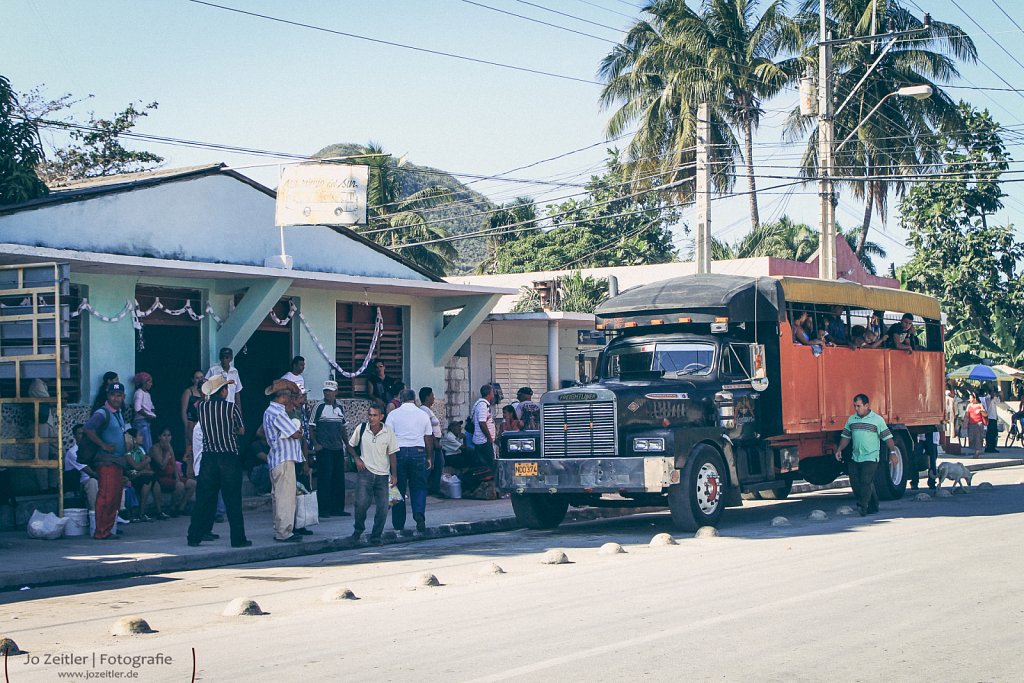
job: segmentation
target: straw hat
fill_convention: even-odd
[[[209,396],[215,395],[218,392],[224,387],[228,385],[228,380],[221,374],[216,374],[202,385],[201,390],[204,395]]]
[[[267,387],[264,392],[266,396],[272,396],[278,393],[278,392],[287,390],[297,394],[302,392],[302,391],[297,384],[289,380],[281,379],[276,379],[271,386]]]

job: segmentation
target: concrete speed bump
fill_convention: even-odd
[[[786,517],[782,516],[775,516],[771,521],[771,527],[785,527],[790,525],[790,521]]]
[[[549,550],[544,554],[540,560],[541,564],[552,565],[569,564],[569,560],[566,554],[560,550]]]
[[[952,496],[951,492],[947,489],[940,488],[936,490],[935,497],[940,498],[948,498]]]
[[[602,555],[613,555],[626,553],[625,549],[618,543],[612,542],[603,544],[597,552]]]
[[[148,634],[156,632],[150,626],[144,618],[137,616],[127,616],[119,619],[112,624],[110,628],[110,634],[114,636],[127,636],[143,634]]]
[[[413,577],[406,585],[407,590],[415,590],[441,586],[441,584],[434,574],[427,572]]]
[[[266,614],[255,601],[247,598],[235,598],[226,606],[222,613],[223,616],[261,616]]]
[[[825,521],[829,519],[827,513],[820,509],[818,510],[814,510],[809,514],[808,519],[812,521]]]
[[[338,601],[345,601],[358,600],[357,596],[350,589],[343,587],[338,587],[329,589],[322,594],[321,601],[326,603],[330,603]]]
[[[720,536],[719,532],[715,527],[711,526],[702,526],[696,531],[694,538],[714,538]]]
[[[854,515],[856,511],[855,511],[853,507],[848,505],[844,505],[837,508],[836,514],[842,516],[849,516]]]
[[[506,573],[504,569],[496,563],[492,562],[479,567],[478,574],[482,576],[500,575]]]
[[[983,482],[979,484],[978,484],[977,488],[980,489],[993,489],[994,485],[990,482]]]
[[[927,502],[931,500],[932,496],[927,493],[922,492],[917,494],[914,498],[915,501],[923,502]]]
[[[27,653],[24,651],[20,650],[16,642],[12,639],[4,636],[0,636],[0,656],[15,656]]]
[[[668,533],[659,533],[652,538],[649,544],[650,547],[661,547],[678,545],[678,542]]]

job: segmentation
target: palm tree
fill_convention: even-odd
[[[932,20],[930,29],[898,41],[882,59],[835,120],[835,141],[844,140],[878,103],[902,86],[927,84],[933,88],[931,97],[922,101],[906,97],[888,97],[858,131],[857,136],[835,154],[835,176],[862,179],[846,182],[855,196],[865,201],[864,217],[855,248],[859,257],[865,252],[872,213],[885,221],[890,189],[902,196],[911,180],[905,177],[934,169],[942,160],[936,132],[962,128],[956,102],[937,84],[959,77],[956,60],[976,60],[976,49],[970,38],[956,25]],[[891,20],[897,31],[922,29],[923,23],[894,0],[827,0],[828,27],[835,39],[870,34],[873,8],[878,27]],[[839,45],[833,51],[833,92],[837,102],[843,102],[877,58],[878,46],[866,41]],[[801,169],[808,178],[817,175],[817,137],[815,117],[802,117],[795,109],[786,126],[791,137],[811,132]],[[803,0],[799,15],[807,41],[808,56],[816,53],[819,0]]]
[[[753,158],[753,136],[763,113],[761,102],[777,94],[799,71],[799,59],[775,60],[781,52],[798,47],[799,32],[795,23],[785,14],[785,0],[776,0],[757,18],[757,0],[704,0],[698,13],[681,0],[654,0],[642,10],[652,18],[640,20],[602,62],[599,73],[606,83],[599,100],[605,108],[622,103],[609,120],[607,134],[615,137],[635,123],[640,124],[627,150],[641,175],[668,168],[672,182],[682,180],[684,166],[693,160],[697,105],[707,101],[711,116],[711,154],[717,190],[729,189],[736,158],[743,158],[748,182],[752,229],[760,226]],[[686,200],[693,191],[687,182],[676,195]],[[742,154],[736,141],[737,130],[744,140]]]
[[[530,227],[532,221],[537,220],[536,205],[530,197],[519,197],[509,203],[504,204],[489,214],[485,224],[486,229],[494,230],[515,224],[523,228]],[[475,271],[479,274],[486,274],[492,272],[496,266],[498,252],[501,247],[509,238],[508,234],[501,232],[496,232],[487,237],[487,251],[485,257],[478,265]]]
[[[427,244],[415,244],[424,241],[441,239],[447,236],[447,231],[440,225],[428,219],[424,212],[454,200],[450,189],[437,186],[427,187],[402,198],[397,175],[397,163],[385,153],[379,144],[371,141],[362,151],[367,157],[356,162],[369,165],[369,179],[367,195],[368,223],[365,236],[384,246],[396,251],[418,265],[440,276],[452,269],[458,254],[456,249],[450,242],[444,241]]]

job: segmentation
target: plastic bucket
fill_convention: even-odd
[[[64,536],[84,536],[90,525],[89,511],[85,509],[75,508],[69,508],[64,510],[64,516],[67,521],[64,528]]]
[[[450,499],[461,499],[462,497],[461,481],[457,478],[455,478],[448,480],[443,480],[441,483],[441,491],[444,496]]]
[[[92,536],[95,534],[95,511],[88,511],[89,535]],[[116,517],[114,523],[112,530],[112,533],[116,533],[118,524]]]

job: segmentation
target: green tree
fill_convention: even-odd
[[[780,54],[796,49],[800,40],[796,24],[786,14],[784,0],[772,1],[758,17],[758,0],[703,0],[699,11],[691,9],[683,0],[654,0],[643,8],[645,14],[602,62],[599,73],[606,83],[599,100],[607,108],[620,104],[607,125],[608,136],[618,136],[635,124],[639,125],[628,150],[640,175],[667,171],[666,181],[677,182],[694,175],[685,169],[694,159],[697,105],[708,102],[711,116],[712,158],[717,189],[727,189],[731,183],[730,174],[737,158],[743,158],[748,183],[751,224],[755,231],[760,224],[753,156],[753,135],[763,115],[762,102],[778,93],[799,72],[798,59],[777,59]],[[682,201],[694,191],[688,179],[675,193]],[[743,138],[743,152],[736,141],[737,134]]]
[[[537,218],[536,205],[530,197],[519,197],[509,203],[503,204],[494,211],[490,212],[484,224],[486,229],[492,231],[487,238],[487,251],[485,257],[478,265],[475,271],[479,274],[484,274],[492,272],[496,269],[500,251],[510,238],[510,234],[500,229],[513,225],[515,230],[525,230],[533,227]]]
[[[438,186],[426,187],[407,196],[401,194],[398,164],[379,144],[371,141],[360,153],[366,157],[341,162],[369,165],[369,180],[367,193],[368,225],[363,231],[365,236],[405,257],[422,267],[438,275],[443,275],[451,270],[457,255],[457,249],[447,239],[447,232],[441,224],[427,216],[426,212],[452,201],[454,196],[449,189]]]
[[[636,265],[671,262],[676,258],[671,227],[678,221],[678,213],[672,206],[668,206],[657,192],[631,190],[627,167],[619,162],[616,150],[610,150],[605,173],[601,176],[593,176],[587,186],[587,196],[548,207],[548,230],[537,229],[511,234],[498,252],[494,270],[499,273],[511,273],[625,265]]]
[[[50,158],[40,166],[41,175],[49,187],[57,187],[77,180],[150,170],[164,161],[163,157],[148,151],[129,150],[121,143],[121,135],[131,132],[140,118],[148,116],[150,110],[155,110],[158,106],[157,101],[138,108],[133,102],[111,119],[96,118],[94,114],[90,114],[89,121],[80,128],[69,127],[67,132],[72,142],[64,147],[58,147]],[[65,97],[46,104],[49,111],[56,111],[72,103]]]
[[[900,272],[908,289],[927,293],[939,298],[948,317],[947,354],[950,364],[957,365],[986,357],[983,353],[1000,347],[993,339],[997,334],[1005,341],[1018,338],[1004,326],[1002,332],[997,332],[998,321],[1019,321],[1024,315],[1024,289],[1017,269],[1024,256],[1024,245],[1016,240],[1012,225],[993,225],[988,218],[1002,206],[999,182],[1001,175],[1008,167],[1009,156],[999,133],[1000,127],[985,110],[980,112],[962,102],[958,109],[964,128],[943,138],[943,161],[954,176],[940,183],[920,183],[914,186],[900,204],[901,223],[909,233],[908,242],[915,254]],[[1017,348],[1000,359],[1011,360],[1021,351]]]
[[[956,25],[933,20],[929,28],[897,41],[857,90],[848,104],[835,118],[834,134],[837,146],[863,121],[854,139],[836,151],[834,174],[842,178],[858,178],[842,183],[850,187],[855,196],[865,201],[864,216],[855,250],[859,257],[864,251],[873,212],[885,221],[890,190],[902,197],[913,179],[908,177],[934,169],[941,160],[941,151],[936,144],[936,132],[960,129],[957,106],[940,84],[958,78],[957,61],[975,61],[977,53],[972,40]],[[828,28],[834,39],[869,35],[873,23],[882,28],[890,20],[897,31],[923,29],[923,22],[906,10],[898,0],[827,0]],[[878,56],[879,46],[868,41],[840,44],[833,49],[833,93],[837,103],[844,102]],[[817,176],[817,117],[803,117],[795,108],[786,127],[791,138],[811,132],[803,160],[803,172],[808,178]],[[804,0],[798,16],[807,40],[807,61],[816,63],[819,0]],[[888,97],[902,86],[931,85],[931,98]],[[865,120],[870,111],[881,102],[881,108]]]
[[[37,175],[36,168],[44,158],[43,151],[35,122],[25,118],[19,105],[18,97],[7,78],[0,74],[0,205],[24,202],[47,194],[47,188]]]

